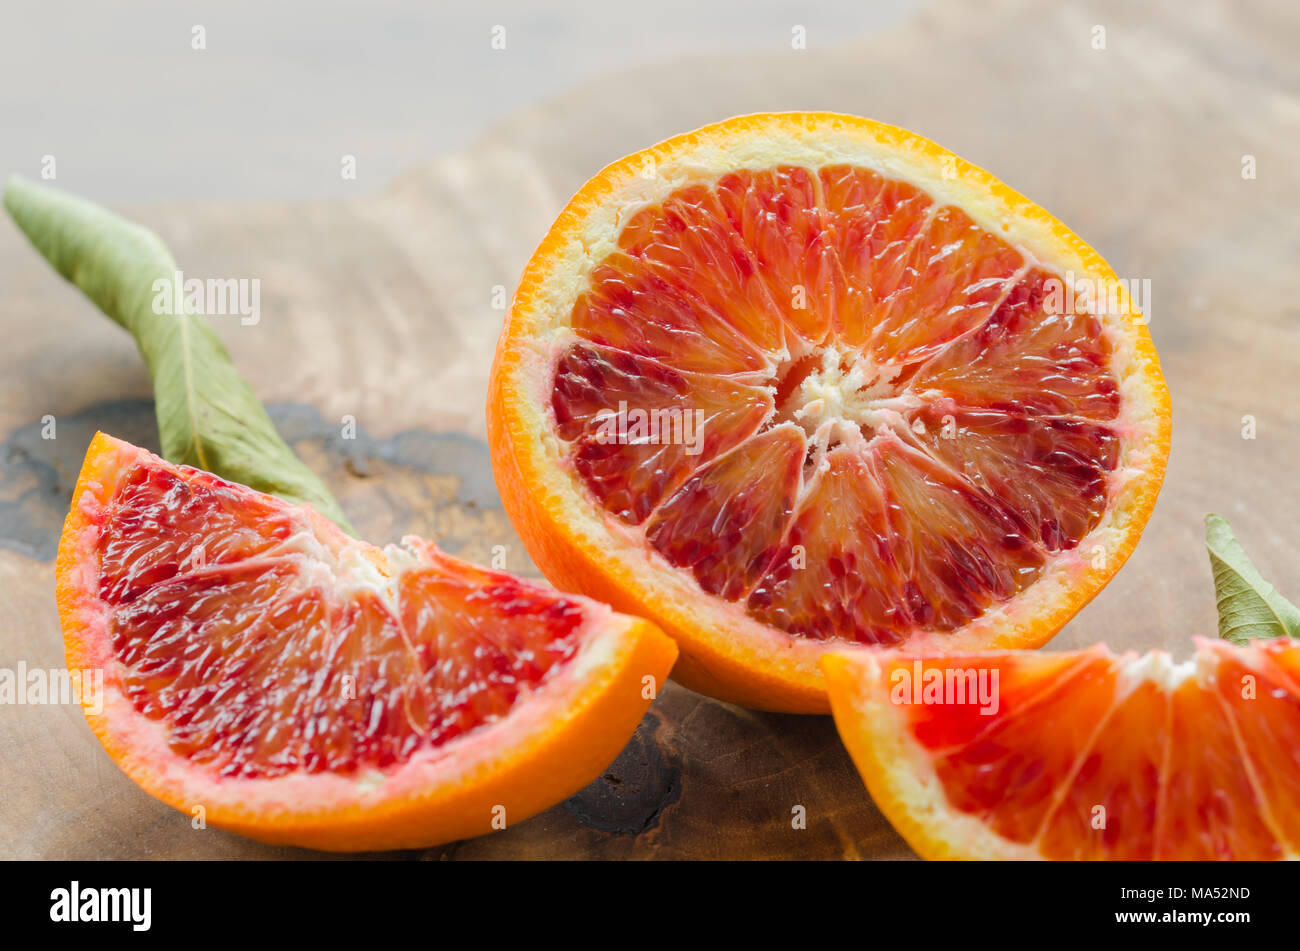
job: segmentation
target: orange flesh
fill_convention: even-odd
[[[137,711],[164,725],[171,750],[228,777],[270,777],[294,771],[342,773],[392,766],[503,717],[523,696],[555,674],[577,652],[586,611],[578,602],[511,577],[475,568],[427,547],[411,566],[390,577],[391,591],[361,585],[340,587],[328,574],[321,541],[302,511],[201,472],[152,460],[138,462],[122,475],[106,512],[96,555],[100,597],[107,608],[113,654],[121,667],[123,689]]]
[[[1108,368],[1110,345],[1096,316],[1064,311],[1065,295],[1051,293],[1053,276],[952,206],[938,206],[921,190],[859,168],[836,166],[815,171],[791,167],[729,173],[712,185],[691,185],[633,216],[619,236],[618,249],[598,264],[570,316],[571,336],[556,360],[550,407],[576,476],[605,512],[693,577],[707,594],[742,606],[748,615],[797,637],[900,644],[919,631],[954,631],[1031,584],[1052,558],[1075,547],[1106,511],[1110,475],[1119,459],[1117,384]]]
[[[1300,775],[1300,649],[1280,642],[1241,649],[1216,644],[1208,649],[1209,673],[1188,677],[1170,689],[1153,679],[1124,680],[1120,668],[1134,657],[1116,658],[1101,649],[1071,654],[970,654],[923,660],[925,671],[998,670],[998,711],[989,717],[977,703],[901,703],[895,706],[908,734],[932,759],[935,774],[952,809],[974,817],[1007,840],[1031,846],[1050,859],[1266,859],[1300,851],[1300,814],[1295,801]],[[914,657],[903,654],[884,664],[884,683],[891,684],[894,670],[914,671]],[[1243,695],[1243,686],[1254,683],[1253,696]]]

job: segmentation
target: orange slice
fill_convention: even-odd
[[[851,116],[793,113],[739,117],[664,142],[605,168],[573,197],[527,265],[500,338],[487,407],[494,468],[506,507],[535,561],[553,582],[657,622],[682,648],[674,677],[694,689],[749,706],[785,711],[827,710],[818,657],[829,648],[868,643],[961,649],[1042,645],[1105,584],[1133,550],[1159,491],[1169,447],[1169,399],[1145,323],[1107,263],[1058,221],[986,173],[910,132]]]
[[[70,671],[104,670],[103,704],[82,702],[91,727],[115,762],[146,791],[191,816],[264,841],[340,851],[425,847],[514,824],[564,799],[598,776],[629,739],[677,655],[673,642],[647,622],[613,613],[608,607],[460,562],[413,535],[383,549],[350,538],[317,513],[191,468],[174,466],[134,446],[99,433],[89,447],[66,524],[57,561],[58,599]]]
[[[823,657],[836,725],[878,807],[919,854],[930,859],[1275,859],[1300,857],[1300,648],[1286,639],[1241,647],[1199,639],[1194,659],[1175,665],[1164,652],[1114,655],[1104,645],[1080,652],[983,652],[939,656],[864,648]]]

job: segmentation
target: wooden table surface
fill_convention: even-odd
[[[1115,581],[1051,643],[1057,649],[1107,640],[1114,647],[1189,650],[1191,635],[1214,635],[1214,603],[1201,526],[1207,510],[1226,515],[1268,579],[1300,598],[1300,509],[1295,490],[1300,441],[1300,310],[1291,287],[1300,255],[1298,149],[1300,138],[1300,8],[1280,2],[1038,4],[938,2],[907,23],[868,39],[796,50],[706,58],[614,74],[500,123],[469,150],[413,168],[377,197],[289,204],[194,204],[120,209],[159,231],[188,275],[257,277],[261,282],[261,322],[214,318],[232,354],[302,457],[324,475],[365,537],[381,543],[414,531],[475,560],[506,544],[509,570],[537,575],[499,507],[484,442],[483,395],[502,312],[491,305],[498,286],[510,292],[527,257],[569,195],[603,164],[668,135],[737,113],[808,107],[858,113],[913,128],[985,167],[1068,222],[1126,277],[1152,281],[1151,327],[1174,398],[1174,445],[1164,492],[1137,552]],[[827,718],[751,713],[669,685],[607,775],[567,802],[506,831],[402,858],[907,858],[913,855],[868,799]],[[89,435],[98,428],[156,448],[148,379],[130,340],[50,271],[8,222],[0,223],[0,440],[0,667],[61,667],[63,653],[53,595],[56,539]],[[261,845],[217,830],[192,831],[187,817],[145,796],[104,755],[76,706],[0,706],[0,858],[307,858],[315,853]],[[343,416],[356,417],[360,439],[339,439]],[[793,806],[807,809],[807,829],[791,828]],[[56,418],[57,439],[42,439],[44,416]],[[1253,155],[1256,178],[1243,177],[1243,157]],[[1242,438],[1245,417],[1254,417],[1256,439]]]

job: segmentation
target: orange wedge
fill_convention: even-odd
[[[939,656],[888,650],[858,650],[823,658],[836,725],[877,806],[922,857],[940,859],[1275,859],[1300,857],[1300,646],[1286,639],[1239,646],[1198,639],[1194,659],[1175,665],[1164,652],[1115,655],[1103,646],[1076,652],[982,652]]]
[[[332,850],[419,848],[504,828],[564,799],[597,777],[629,739],[676,657],[675,645],[652,625],[581,597],[565,595],[459,561],[414,536],[382,549],[350,538],[319,514],[197,470],[174,466],[131,444],[99,434],[89,447],[64,530],[57,562],[59,607],[70,671],[103,670],[103,704],[82,701],[91,727],[117,765],[146,791],[197,820],[265,841]]]

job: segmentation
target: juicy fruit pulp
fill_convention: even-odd
[[[836,721],[878,803],[904,834],[923,818],[926,830],[915,844],[922,854],[956,857],[1036,855],[1060,859],[1266,859],[1300,855],[1300,663],[1300,647],[1286,640],[1243,647],[1201,640],[1195,661],[1174,668],[1164,654],[1114,656],[1103,647],[1075,653],[992,653],[923,657],[902,652],[877,652],[869,662],[836,657],[825,660]],[[916,681],[973,683],[969,673],[995,686],[993,704],[935,689],[934,702],[917,702]],[[932,781],[940,805],[922,811],[897,777],[910,771],[909,779]],[[968,839],[952,816],[973,819],[994,838],[990,849]],[[891,760],[877,751],[900,748],[912,752]]]
[[[384,769],[506,715],[516,702],[574,656],[585,611],[576,600],[458,561],[415,539],[391,553],[386,570],[349,550],[331,551],[317,539],[303,513],[198,471],[161,467],[143,459],[123,474],[109,506],[98,557],[100,599],[109,607],[109,631],[125,694],[140,713],[164,725],[171,750],[226,777],[261,778],[296,772],[354,773],[365,768]]]
[[[678,654],[673,642],[647,621],[612,612],[608,606],[463,563],[414,536],[382,549],[352,538],[315,511],[159,458],[101,432],[88,449],[61,539],[58,560],[58,601],[69,670],[103,670],[102,703],[83,708],[90,726],[113,760],[144,790],[188,815],[201,803],[208,824],[268,842],[342,851],[429,847],[519,822],[573,795],[601,774],[632,735]]]
[[[1059,291],[1061,279],[950,205],[939,205],[919,188],[856,166],[788,167],[734,171],[713,182],[680,188],[625,223],[614,250],[596,265],[568,320],[570,332],[556,359],[550,406],[573,469],[599,507],[717,598],[740,605],[749,616],[794,636],[881,644],[901,643],[917,632],[952,632],[1032,584],[1053,557],[1075,548],[1107,511],[1109,478],[1119,459],[1118,384],[1108,368],[1111,348],[1100,321]]]

